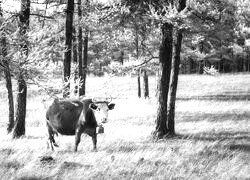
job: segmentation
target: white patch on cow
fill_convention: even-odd
[[[82,124],[82,126],[85,122],[85,120],[84,111],[81,111],[81,113],[79,117],[80,124]]]
[[[72,102],[71,103],[71,104],[77,107],[79,106],[79,104]]]

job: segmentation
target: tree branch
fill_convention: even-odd
[[[143,62],[137,65],[135,65],[128,67],[124,68],[123,72],[124,71],[126,71],[134,69],[142,66],[147,63],[148,63],[154,59],[158,59],[159,57],[152,56],[152,57],[147,60],[146,60]]]
[[[149,62],[154,59],[158,59],[160,57],[153,57],[155,56],[152,57],[147,60],[146,60],[143,62],[141,64],[132,66],[131,68],[136,68],[141,66]]]
[[[49,16],[38,14],[31,14],[29,15],[40,17],[54,20],[56,18]]]

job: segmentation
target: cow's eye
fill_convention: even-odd
[[[100,111],[100,108],[98,106],[97,111]]]

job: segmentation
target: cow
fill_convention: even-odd
[[[99,128],[101,134],[104,129],[102,125],[107,122],[108,115],[108,111],[114,109],[115,104],[110,101],[104,100],[106,101],[98,101],[90,99],[78,100],[63,100],[55,99],[48,109],[46,113],[46,124],[48,129],[49,137],[49,142],[51,146],[52,151],[55,150],[53,146],[58,147],[57,143],[55,142],[54,135],[58,135],[58,133],[62,135],[75,135],[75,145],[74,150],[77,151],[78,145],[80,142],[82,132],[85,133],[92,137],[93,145],[93,150],[95,151],[97,150],[96,146],[97,142],[97,129]]]

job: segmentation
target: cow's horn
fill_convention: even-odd
[[[106,101],[108,104],[112,101],[112,97],[110,95],[110,97],[106,99]]]
[[[97,101],[95,97],[93,97],[92,100],[93,103],[96,103]]]

